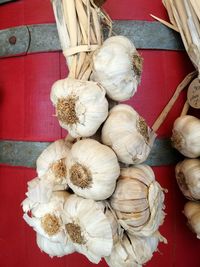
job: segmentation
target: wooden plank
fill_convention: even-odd
[[[35,163],[37,158],[40,154],[50,143],[48,142],[35,142],[13,141],[0,141],[0,152],[1,150],[0,159],[0,163],[14,166],[18,166],[35,167]],[[158,166],[174,164],[180,159],[179,153],[174,150],[171,146],[169,139],[157,139],[146,162],[145,163],[151,166]]]

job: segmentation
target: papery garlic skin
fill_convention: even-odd
[[[152,257],[154,252],[157,251],[157,248],[160,241],[166,243],[167,243],[167,241],[163,236],[162,237],[158,231],[151,236],[145,237],[141,237],[128,234],[129,239],[131,243],[133,251],[133,254],[137,263],[142,265],[148,262]]]
[[[191,200],[200,200],[200,159],[185,159],[184,161],[180,162],[176,165],[175,171],[176,175],[176,179],[180,189],[186,198],[190,199]]]
[[[197,118],[193,116],[187,115],[179,117],[175,120],[172,132],[172,145],[181,153],[185,156],[191,158],[196,158],[200,156],[200,120]]]
[[[90,79],[100,83],[105,89],[109,98],[117,101],[121,101],[126,100],[132,97],[136,91],[138,85],[140,81],[142,65],[142,61],[141,58],[137,52],[135,46],[130,41],[130,40],[123,36],[114,36],[109,38],[103,43],[102,47],[94,53],[93,58],[93,72]]]
[[[71,136],[75,138],[80,137],[88,137],[93,135],[97,130],[102,123],[106,118],[108,114],[108,103],[105,97],[105,91],[100,85],[95,82],[90,81],[78,80],[68,77],[68,78],[61,80],[55,82],[52,87],[51,94],[50,98],[56,108],[56,115],[58,118],[60,125],[69,132]]]
[[[188,223],[193,232],[196,233],[198,239],[200,239],[200,203],[198,202],[194,202],[190,201],[186,203],[184,207],[184,214],[187,218],[188,219]]]
[[[71,195],[68,199],[65,204],[64,209],[63,220],[65,224],[66,231],[68,238],[73,244],[76,250],[80,253],[86,256],[91,262],[96,263],[100,261],[102,257],[110,255],[112,249],[113,243],[112,231],[111,226],[107,218],[99,205],[94,200],[81,198],[75,195]]]
[[[135,257],[134,251],[129,239],[126,234],[124,234],[123,239],[118,241],[114,246],[111,253],[108,257],[105,257],[105,260],[109,267],[142,267],[142,265],[137,263]]]
[[[69,197],[69,193],[63,191],[58,192],[54,192],[49,202],[44,204],[38,203],[33,202],[27,198],[22,203],[23,209],[25,213],[23,217],[27,224],[33,228],[39,234],[53,242],[66,243],[66,237],[64,225],[61,217],[63,212],[64,204],[68,197]],[[31,211],[31,216],[28,215],[27,211]]]
[[[155,177],[153,171],[149,166],[145,165],[136,165],[135,167],[127,168],[122,169],[119,179],[118,179],[115,191],[110,199],[110,203],[112,207],[115,211],[118,218],[118,221],[121,225],[128,233],[139,236],[150,236],[157,231],[159,227],[163,222],[165,215],[163,211],[164,207],[164,195],[162,190],[159,184],[155,181]]]
[[[116,181],[118,177],[120,172],[120,168],[115,153],[108,147],[92,139],[86,139],[77,142],[72,146],[69,157],[67,157],[68,175],[68,184],[71,189],[78,195],[86,198],[90,198],[96,200],[102,200],[106,199],[111,196],[114,190],[116,185]]]
[[[41,251],[45,252],[47,254],[51,257],[58,256],[56,257],[61,257],[67,255],[68,255],[74,252],[75,250],[72,244],[68,241],[67,244],[62,244],[57,242],[53,242],[48,239],[37,233],[36,234],[36,240],[37,244]]]
[[[65,168],[66,170],[65,162],[61,160],[66,158],[70,150],[69,145],[64,139],[59,139],[61,140],[57,140],[51,144],[45,149],[43,151],[38,158],[36,162],[36,170],[38,174],[39,177],[41,177],[47,173],[47,172],[52,173],[55,177],[55,183],[57,184],[61,184],[62,180],[66,178],[66,173]],[[60,164],[60,169],[61,169],[60,173],[57,172],[60,170],[57,170],[59,166],[56,166]]]
[[[131,107],[127,105],[123,104],[119,104],[110,110],[109,116],[103,126],[102,131],[102,142],[112,148],[121,162],[128,164],[138,164],[144,162],[147,158],[153,145],[155,139],[155,135],[147,125],[143,118]]]

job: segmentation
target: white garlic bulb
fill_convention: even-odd
[[[54,185],[52,176],[49,174],[50,175],[46,175],[41,179],[37,177],[28,182],[28,191],[26,192],[27,198],[28,196],[29,201],[32,201],[34,203],[46,203],[50,200],[53,191],[56,191]]]
[[[193,116],[187,115],[179,117],[175,120],[172,132],[172,145],[181,153],[185,156],[191,158],[196,158],[200,156],[200,120],[197,118]]]
[[[65,227],[68,238],[73,244],[76,250],[80,253],[86,256],[91,262],[96,263],[100,261],[102,257],[110,255],[112,249],[113,243],[112,231],[111,226],[101,207],[94,200],[81,198],[75,195],[71,195],[68,199],[65,204],[64,209],[63,220],[65,224]]]
[[[75,250],[72,244],[72,243],[67,242],[67,244],[62,244],[57,242],[53,242],[48,239],[37,233],[36,234],[36,240],[37,244],[41,251],[42,251],[46,253],[51,257],[58,256],[56,257],[61,257],[67,255],[68,255],[74,252]]]
[[[115,152],[119,160],[120,161],[127,164],[138,164],[144,162],[147,158],[153,145],[155,139],[155,135],[147,125],[143,118],[131,107],[124,104],[120,104],[111,109],[109,116],[103,126],[102,131],[102,142],[107,145],[111,147]]]
[[[162,236],[161,236],[159,232],[154,233],[152,236],[146,237],[141,237],[128,234],[125,232],[122,239],[118,241],[119,242],[114,245],[111,255],[109,257],[105,257],[106,262],[107,262],[110,267],[137,267],[141,266],[149,261],[152,257],[154,252],[157,251],[157,246],[158,248],[159,241],[162,242],[167,243],[167,240]]]
[[[86,139],[77,142],[73,145],[70,152],[70,156],[67,157],[68,175],[68,185],[76,194],[86,198],[90,198],[96,200],[102,200],[106,199],[111,196],[114,190],[116,185],[116,181],[119,175],[120,171],[119,165],[115,153],[108,147],[92,139]]]
[[[175,168],[176,178],[180,189],[184,195],[186,197],[191,200],[200,200],[200,159],[186,159],[183,161],[178,163]]]
[[[66,239],[65,228],[61,217],[63,212],[64,204],[68,197],[69,197],[69,193],[63,191],[58,192],[54,192],[49,202],[43,204],[37,203],[33,203],[31,200],[27,199],[22,203],[23,209],[25,213],[23,217],[27,224],[32,227],[38,233],[53,242],[66,243]],[[31,216],[28,215],[27,211],[31,211]]]
[[[109,38],[103,43],[102,47],[94,53],[93,58],[93,72],[91,76],[91,79],[102,84],[106,91],[108,96],[112,99],[117,101],[121,101],[126,100],[132,97],[136,91],[138,85],[140,81],[142,66],[142,60],[136,50],[135,46],[130,41],[130,40],[123,36],[114,36]]]
[[[118,241],[113,247],[111,254],[107,257],[105,257],[105,260],[109,267],[142,267],[142,265],[137,263],[135,257],[132,246],[130,242],[130,240],[126,234],[124,234],[123,237],[123,239]]]
[[[188,223],[192,231],[196,233],[198,239],[200,239],[200,203],[198,202],[196,202],[190,201],[186,203],[184,207],[184,213],[188,220]]]
[[[42,182],[47,184],[52,185],[52,191],[61,190],[65,190],[67,187],[67,168],[65,162],[65,160],[69,153],[70,147],[69,142],[63,139],[61,139],[56,141],[51,144],[44,150],[43,151],[38,158],[36,164],[36,170],[41,181]]]
[[[125,168],[121,170],[121,174],[117,182],[117,185],[115,191],[110,199],[111,206],[115,211],[118,218],[118,221],[124,229],[128,231],[131,234],[141,236],[149,236],[158,230],[159,226],[163,223],[165,213],[163,212],[164,204],[164,195],[162,190],[159,184],[155,181],[155,177],[153,171],[149,166],[145,165],[138,165],[130,168]]]
[[[164,242],[166,245],[167,241],[163,236],[161,236],[159,232],[155,232],[152,236],[145,237],[141,237],[128,234],[129,239],[132,246],[133,252],[136,262],[142,265],[148,262],[152,257],[154,252],[158,250],[157,249],[159,242]]]
[[[77,80],[72,78],[67,78],[62,80],[56,81],[52,87],[51,94],[51,100],[56,108],[56,115],[58,119],[61,126],[69,132],[72,137],[88,137],[93,135],[97,130],[102,123],[106,118],[108,114],[108,103],[105,97],[105,90],[98,84],[94,82],[90,81]]]

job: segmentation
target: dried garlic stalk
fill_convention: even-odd
[[[154,16],[153,17],[158,20],[162,23],[171,28],[179,32],[186,50],[190,58],[196,69],[200,72],[200,22],[199,24],[200,18],[200,2],[193,0],[163,0],[163,3],[166,8],[169,15],[170,23],[166,22],[165,21]]]

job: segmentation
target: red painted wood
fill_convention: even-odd
[[[51,141],[66,135],[65,131],[61,130],[55,117],[53,117],[54,111],[49,99],[50,88],[54,81],[66,77],[67,71],[62,53],[45,53],[13,58],[1,59],[0,64],[0,139],[47,141]],[[5,267],[65,266],[74,267],[80,266],[85,267],[93,266],[83,256],[75,254],[59,259],[51,259],[37,248],[35,241],[35,233],[25,223],[22,218],[22,211],[20,205],[25,196],[27,181],[35,176],[35,171],[31,169],[0,166],[0,211],[1,217],[0,226],[0,266]],[[152,125],[158,115],[169,100],[177,86],[192,68],[190,61],[184,52],[140,50],[144,60],[144,68],[141,85],[133,99],[128,102]],[[160,266],[167,267],[195,267],[199,266],[198,252],[200,248],[200,243],[188,229],[186,225],[186,220],[181,212],[186,201],[178,190],[174,176],[174,166],[154,168],[158,180],[164,188],[169,189],[165,200],[167,217],[164,224],[161,228],[161,232],[168,240],[168,245],[161,244],[159,247],[160,253],[155,253],[154,258],[145,266],[150,267]],[[53,14],[49,0],[20,0],[0,7],[0,29],[26,24],[54,22]],[[108,0],[104,7],[113,19],[128,19],[153,20],[148,14],[152,13],[165,19],[167,16],[160,0],[149,1],[145,0],[126,0],[122,1]],[[179,115],[186,96],[182,94],[159,131],[159,135],[163,137],[169,137],[174,119]],[[102,261],[98,266],[105,267],[106,263]]]

